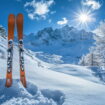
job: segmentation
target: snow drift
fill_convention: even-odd
[[[5,87],[5,80],[7,65],[7,41],[6,37],[4,37],[0,36],[0,104],[3,105],[104,105],[105,103],[105,85],[97,78],[93,75],[94,72],[87,68],[82,66],[78,66],[69,64],[55,64],[47,63],[39,59],[35,56],[35,52],[30,51],[25,49],[24,55],[25,59],[25,67],[27,83],[27,88],[24,88],[21,83],[19,79],[20,78],[19,73],[19,55],[18,48],[16,43],[14,43],[14,47],[13,66],[13,83],[12,87],[8,88]]]

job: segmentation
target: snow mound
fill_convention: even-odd
[[[41,90],[35,85],[30,82],[27,82],[28,86],[27,84],[27,88],[24,88],[18,79],[14,79],[13,82],[13,83],[12,87],[8,88],[5,87],[5,81],[6,80],[2,79],[0,81],[0,105],[62,105],[64,101],[64,97],[63,93],[57,90],[53,90],[45,89]]]

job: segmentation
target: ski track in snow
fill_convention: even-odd
[[[24,88],[20,82],[19,78],[19,60],[18,55],[19,55],[17,46],[15,44],[14,49],[13,69],[13,83],[12,87],[8,88],[5,87],[5,80],[7,64],[6,60],[7,56],[7,51],[6,53],[7,47],[7,42],[5,38],[0,37],[0,63],[1,61],[0,68],[0,104],[3,105],[105,105],[105,85],[97,78],[93,76],[91,70],[81,66],[72,65],[68,64],[52,64],[46,63],[42,61],[35,57],[33,52],[25,50],[25,55],[24,53],[25,61],[25,65],[27,84],[27,88]]]

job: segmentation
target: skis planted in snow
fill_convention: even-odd
[[[17,17],[16,22],[17,26],[18,40],[19,54],[20,70],[20,79],[24,87],[26,87],[26,81],[25,72],[24,63],[24,59],[23,52],[24,54],[23,43],[23,15],[22,14],[18,14]]]
[[[8,18],[8,47],[7,54],[8,52],[7,61],[7,68],[6,81],[5,87],[6,85],[6,87],[10,87],[12,84],[12,67],[13,53],[13,43],[14,35],[15,21],[15,16],[12,14],[10,14]]]

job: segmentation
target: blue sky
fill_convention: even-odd
[[[77,29],[83,28],[87,30],[93,30],[99,23],[99,22],[104,20],[105,18],[105,1],[103,0],[0,0],[0,24],[4,26],[7,30],[7,24],[8,16],[11,12],[12,13],[16,15],[19,13],[23,13],[24,15],[24,32],[25,34],[34,33],[43,28],[48,27],[58,28],[68,24],[68,25],[73,26],[79,28]],[[87,19],[86,20],[86,16],[84,16],[84,12],[85,14],[87,11],[87,17],[91,17]],[[84,21],[83,22],[83,17],[85,17]],[[86,28],[85,26],[86,24]]]

